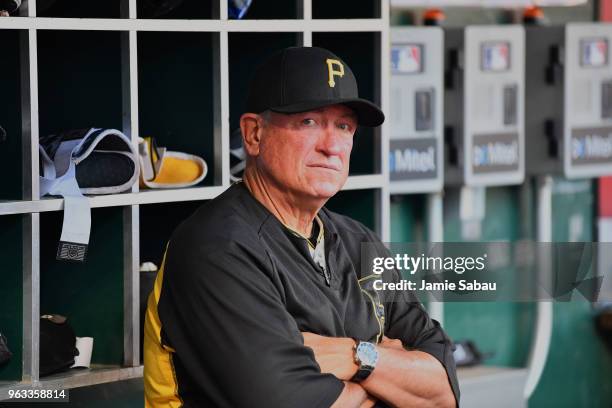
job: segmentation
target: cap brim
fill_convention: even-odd
[[[358,120],[358,124],[362,126],[372,127],[376,127],[382,124],[385,118],[384,113],[373,103],[367,100],[359,98],[352,98],[348,99],[343,99],[302,102],[280,107],[274,107],[269,109],[273,111],[283,113],[299,113],[337,104],[342,104],[352,109],[357,114]]]

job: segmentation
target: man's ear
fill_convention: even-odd
[[[259,154],[259,150],[261,138],[261,132],[263,120],[258,114],[250,113],[244,113],[240,119],[240,124],[243,140],[243,147],[249,156],[256,156]]]

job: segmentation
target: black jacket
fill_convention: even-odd
[[[430,319],[420,304],[412,301],[405,292],[396,292],[394,299],[381,299],[379,308],[372,306],[379,302],[366,276],[361,283],[360,246],[362,242],[380,242],[373,232],[350,218],[322,209],[319,214],[324,225],[327,266],[331,276],[329,285],[309,254],[305,240],[294,235],[251,195],[243,183],[236,183],[218,197],[206,203],[178,227],[169,242],[162,271],[158,276],[155,290],[149,301],[145,331],[145,392],[147,403],[152,407],[171,391],[187,407],[254,407],[297,408],[330,407],[343,390],[343,383],[333,375],[322,374],[311,350],[303,345],[302,330],[327,336],[348,337],[374,341],[384,335],[402,340],[405,346],[430,353],[444,365],[457,400],[459,392],[450,340],[436,322]]]

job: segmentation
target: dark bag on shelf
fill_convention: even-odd
[[[5,11],[9,13],[13,13],[18,10],[21,5],[21,0],[0,0],[0,11]]]
[[[59,315],[42,315],[40,321],[40,376],[44,376],[69,369],[73,365],[75,361],[74,357],[79,354],[76,344],[76,336],[66,317]]]
[[[0,334],[0,366],[4,365],[5,364],[9,361],[12,356],[12,354],[8,348],[7,341],[6,337],[1,333]]]

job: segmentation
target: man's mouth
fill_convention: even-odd
[[[320,163],[316,163],[318,164],[312,164],[307,167],[321,168],[336,171],[341,171],[340,167],[330,164]]]

